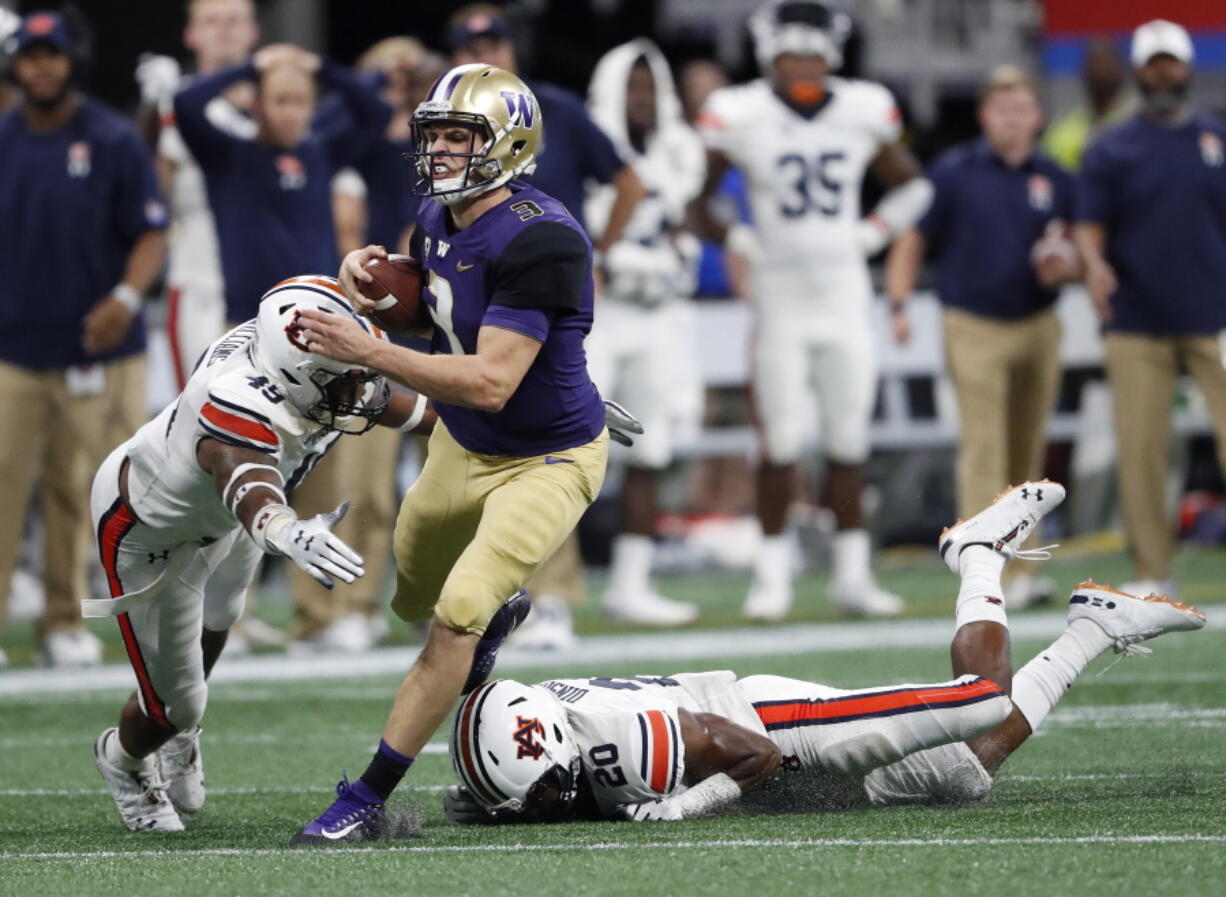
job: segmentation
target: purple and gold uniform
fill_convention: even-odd
[[[493,613],[563,541],[601,489],[607,456],[603,401],[588,375],[583,342],[593,322],[591,245],[580,226],[559,201],[520,181],[510,182],[511,196],[463,230],[456,229],[445,206],[434,202],[422,203],[411,251],[424,264],[426,301],[435,324],[432,353],[475,354],[481,327],[494,326],[521,333],[541,343],[539,353],[503,409],[494,413],[436,401],[440,421],[431,437],[428,463],[402,504],[394,537],[399,583],[393,607],[404,620],[419,620],[433,613],[453,629],[481,634]]]

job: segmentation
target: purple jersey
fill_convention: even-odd
[[[604,429],[604,409],[600,395],[588,375],[583,342],[592,325],[594,292],[591,271],[591,245],[584,231],[561,203],[526,183],[511,181],[512,196],[480,216],[467,230],[457,230],[444,206],[434,201],[423,202],[413,238],[413,255],[421,260],[426,276],[424,295],[435,323],[431,352],[475,355],[479,330],[488,324],[514,330],[542,342],[538,355],[504,408],[496,414],[437,401],[434,407],[452,435],[466,450],[487,455],[534,456],[592,442]]]

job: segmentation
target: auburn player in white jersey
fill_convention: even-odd
[[[597,321],[586,343],[589,373],[603,394],[631,407],[644,424],[644,435],[620,453],[627,463],[621,494],[623,527],[613,543],[610,576],[603,600],[605,612],[614,618],[659,625],[690,623],[697,615],[696,606],[663,598],[650,589],[649,574],[656,520],[659,473],[672,461],[680,394],[695,390],[701,407],[701,383],[693,335],[685,331],[685,301],[694,292],[699,246],[695,237],[682,232],[686,208],[702,187],[705,165],[702,141],[684,120],[667,61],[653,42],[643,37],[611,49],[598,63],[588,88],[589,113],[633,167],[648,193],[636,207],[620,238],[603,257],[604,284]],[[585,216],[594,234],[601,232],[615,203],[616,191],[607,186],[589,194]]]
[[[160,124],[156,156],[161,184],[171,212],[166,325],[178,389],[182,389],[201,355],[226,328],[224,293],[215,225],[200,168],[184,142],[175,123],[172,102],[175,91],[189,80],[180,75],[178,63],[173,57],[145,55],[136,71],[144,102],[158,110]],[[204,75],[246,59],[260,38],[252,0],[188,0],[184,44],[194,53],[196,75]],[[255,139],[257,126],[245,111],[254,99],[251,86],[243,83],[212,102],[207,111],[214,124],[236,136]]]
[[[827,497],[836,517],[831,596],[836,608],[868,615],[892,615],[901,611],[901,599],[878,588],[870,571],[868,537],[862,526],[861,495],[876,381],[870,310],[872,295],[866,259],[915,222],[930,204],[932,189],[911,153],[900,143],[900,114],[889,91],[876,83],[835,77],[851,19],[829,4],[815,0],[770,0],[750,21],[763,78],[715,91],[708,99],[697,123],[708,147],[708,172],[703,194],[692,208],[697,230],[747,258],[754,325],[751,365],[753,401],[763,447],[758,476],[758,514],[765,537],[744,614],[755,619],[781,619],[791,606],[791,547],[783,533],[807,426],[816,416],[819,438],[827,460]],[[727,227],[716,219],[708,204],[729,165],[745,174],[753,222]],[[867,169],[889,189],[871,214],[862,217],[858,195]]]
[[[383,335],[353,311],[333,277],[301,276],[280,283],[265,295],[256,318],[231,330],[210,346],[179,398],[110,455],[95,476],[90,504],[111,598],[84,601],[84,616],[116,616],[139,685],[114,727],[106,729],[96,741],[93,756],[128,828],[137,831],[179,831],[205,801],[198,739],[207,696],[206,679],[243,607],[243,596],[264,553],[285,556],[321,583],[352,582],[364,573],[363,559],[329,531],[348,506],[301,521],[287,503],[287,496],[344,433],[363,433],[377,422],[410,430],[424,423],[425,399],[407,394],[390,396],[382,376],[366,368],[331,360],[306,350],[297,316],[306,309],[354,317],[368,333]]]
[[[447,818],[459,823],[540,821],[590,817],[641,821],[685,819],[719,810],[766,781],[777,770],[812,769],[852,784],[869,803],[962,802],[984,798],[1000,765],[1026,741],[1088,664],[1109,648],[1127,654],[1149,652],[1136,643],[1172,631],[1192,631],[1205,626],[1204,613],[1161,597],[1136,598],[1089,582],[1079,584],[1071,594],[1066,632],[1013,676],[1008,664],[1008,637],[999,643],[975,626],[991,616],[1004,621],[1000,571],[1044,515],[1062,502],[1062,486],[1045,481],[1011,489],[984,511],[943,531],[938,544],[942,558],[961,579],[952,655],[957,679],[928,685],[890,685],[850,691],[778,676],[737,677],[730,671],[647,677],[550,680],[533,686],[500,679],[471,693],[457,712],[449,750],[461,785],[449,787],[443,803]],[[832,779],[811,801],[815,810],[829,791],[845,801],[847,790]]]

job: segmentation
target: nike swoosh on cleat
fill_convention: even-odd
[[[351,832],[362,825],[362,821],[359,820],[335,832],[331,832],[326,829],[322,829],[320,833],[322,836],[330,840],[341,840]]]
[[[574,463],[573,459],[558,458],[551,456],[546,456],[545,461],[546,464]]]

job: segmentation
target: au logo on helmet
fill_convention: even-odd
[[[538,718],[526,718],[522,716],[517,716],[516,728],[513,738],[517,745],[517,752],[516,759],[530,758],[535,760],[539,758],[544,751],[544,745],[540,742],[535,740],[534,736],[545,737],[545,730]]]

